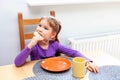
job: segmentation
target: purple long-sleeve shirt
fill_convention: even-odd
[[[69,56],[76,57],[82,57],[86,59],[86,60],[90,60],[90,61],[92,60],[88,58],[84,55],[77,51],[65,46],[61,45],[59,42],[55,41],[50,41],[50,43],[47,49],[45,49],[41,48],[39,44],[37,44],[31,49],[30,49],[27,47],[24,48],[15,59],[15,65],[17,66],[21,66],[25,63],[28,56],[30,55],[31,60],[35,60],[42,59],[50,57],[54,57],[56,53],[56,52],[60,52]]]

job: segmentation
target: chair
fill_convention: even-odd
[[[19,29],[20,41],[20,45],[21,51],[25,46],[25,41],[29,39],[32,39],[33,35],[32,31],[31,33],[25,33],[25,32],[24,28],[29,26],[26,25],[35,25],[39,24],[40,20],[40,18],[30,19],[24,19],[23,15],[20,11],[18,14],[18,19]],[[54,16],[55,18],[55,11],[51,10],[50,12],[50,16]],[[58,53],[57,54],[58,56]]]

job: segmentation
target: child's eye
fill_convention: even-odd
[[[39,24],[39,27],[41,27],[41,24]]]
[[[46,27],[43,28],[46,30],[48,30],[48,28]]]

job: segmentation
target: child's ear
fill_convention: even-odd
[[[56,35],[56,32],[53,32],[51,38],[54,39]]]

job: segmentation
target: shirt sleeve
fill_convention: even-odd
[[[15,61],[14,62],[17,67],[20,66],[21,66],[25,63],[27,58],[29,55],[31,51],[28,47],[25,47],[18,55],[15,59]]]
[[[57,43],[57,45],[58,51],[62,52],[62,53],[72,57],[82,57],[86,59],[87,60],[91,61],[92,63],[92,60],[87,57],[83,54],[78,51],[68,47],[64,46],[59,43]]]

